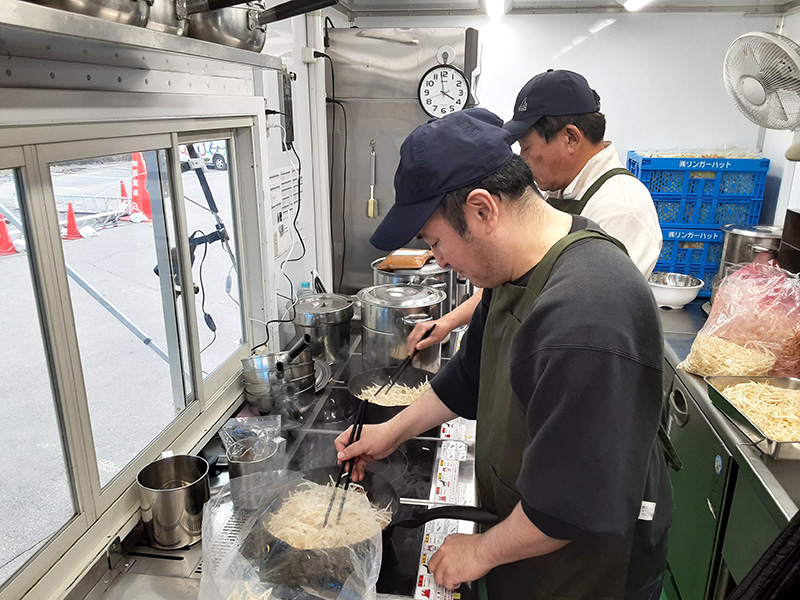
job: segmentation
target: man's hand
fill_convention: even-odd
[[[442,341],[451,331],[453,327],[443,318],[435,320],[418,322],[407,338],[407,344],[408,354],[411,355],[418,351],[420,351]],[[436,328],[426,339],[422,340],[423,335],[434,326],[436,324]]]
[[[470,535],[458,534],[452,534],[446,538],[441,546],[428,563],[428,569],[434,576],[436,582],[451,590],[458,588],[462,583],[478,580],[489,572],[495,566],[487,561],[486,554],[481,548],[484,534],[474,534]]]
[[[337,458],[339,465],[351,458],[355,458],[354,466],[351,473],[352,481],[357,482],[363,479],[366,465],[371,461],[382,459],[394,452],[399,444],[398,437],[389,422],[378,425],[364,425],[360,440],[348,446],[351,428],[349,428],[335,439],[334,444],[337,454]]]

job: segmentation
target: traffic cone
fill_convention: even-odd
[[[4,216],[0,213],[0,256],[11,255],[17,253],[12,241]]]
[[[152,212],[150,198],[146,185],[147,179],[147,172],[145,160],[141,152],[137,152],[132,155],[132,214],[137,212],[144,216],[142,222],[152,222]]]
[[[120,197],[121,195],[120,210],[125,210],[125,216],[120,217],[120,221],[130,221],[130,216],[129,216],[132,212],[132,203],[130,197],[129,197],[123,181],[120,179]]]
[[[63,239],[68,240],[72,240],[83,239],[79,231],[73,207],[71,201],[68,205],[67,232],[63,237]]]

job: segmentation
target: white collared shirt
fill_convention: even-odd
[[[602,185],[587,203],[581,215],[596,222],[610,235],[621,241],[625,245],[630,257],[646,278],[651,274],[660,254],[662,242],[662,234],[654,204],[647,188],[637,178],[624,175],[611,177]],[[572,182],[558,193],[547,192],[547,196],[579,201],[597,179],[611,169],[623,166],[619,159],[613,143],[606,141],[608,145],[600,152],[591,158]]]

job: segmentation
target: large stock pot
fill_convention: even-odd
[[[142,27],[146,25],[149,15],[151,4],[148,0],[29,0],[33,3],[54,8],[95,17],[114,22]]]
[[[437,319],[441,316],[446,293],[442,290],[423,285],[409,284],[384,284],[363,289],[356,294],[361,303],[362,341],[362,365],[365,370],[399,365],[408,355],[406,339],[417,322]],[[437,343],[417,353],[411,366],[436,373],[439,369],[441,357],[441,344]]]

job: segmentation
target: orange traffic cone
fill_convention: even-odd
[[[152,213],[150,197],[146,187],[147,177],[147,172],[145,160],[141,152],[132,154],[132,214],[137,212],[143,215],[142,222],[152,222]]]
[[[67,232],[62,238],[66,240],[70,240],[83,239],[79,231],[73,207],[71,201],[68,205]]]
[[[13,245],[11,238],[4,216],[0,213],[0,256],[15,254],[17,252]]]
[[[120,194],[121,198],[120,209],[123,210],[123,206],[126,212],[125,216],[120,217],[121,221],[130,221],[130,216],[129,216],[132,212],[132,203],[130,198],[128,195],[124,182],[120,179]]]

